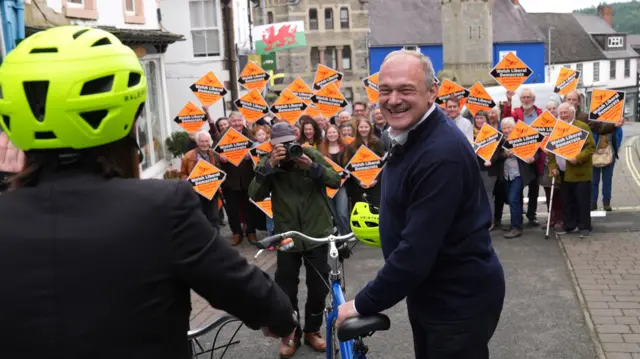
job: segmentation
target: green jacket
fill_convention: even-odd
[[[249,187],[248,194],[255,201],[259,201],[271,196],[272,208],[274,215],[274,230],[276,234],[291,230],[300,232],[313,237],[326,237],[334,232],[333,218],[326,192],[326,187],[337,189],[340,184],[340,176],[325,160],[323,155],[312,147],[303,147],[304,152],[313,162],[311,170],[304,170],[296,165],[291,169],[272,168],[268,162],[269,155],[263,155],[255,169],[256,174]],[[304,243],[299,240],[294,240],[292,251],[306,251],[318,246],[318,244]]]
[[[566,165],[564,179],[565,182],[584,182],[592,180],[593,173],[592,156],[595,150],[595,144],[590,127],[582,121],[574,120],[573,125],[582,129],[589,133],[588,137],[581,151],[576,158],[578,163],[575,166],[568,161],[566,161]],[[553,153],[549,152],[549,170],[558,169],[558,166],[556,161],[556,157]]]

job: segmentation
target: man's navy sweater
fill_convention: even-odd
[[[385,264],[374,279],[355,297],[355,306],[360,315],[368,315],[386,310],[407,297],[409,305],[410,315],[421,314],[431,319],[444,320],[466,319],[502,304],[505,294],[504,273],[491,243],[489,228],[492,217],[488,200],[483,186],[476,156],[468,141],[455,124],[437,107],[423,122],[411,131],[405,144],[394,148],[383,172],[380,212],[380,233]]]

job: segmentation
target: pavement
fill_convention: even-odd
[[[640,135],[640,124],[625,124],[625,140],[615,167],[613,205],[615,210],[593,220],[594,231],[589,239],[578,239],[575,235],[551,236],[550,240],[544,240],[544,231],[540,228],[526,228],[523,236],[515,240],[504,239],[499,231],[493,232],[493,243],[504,267],[507,281],[507,294],[500,323],[490,344],[491,358],[502,359],[522,358],[527,359],[640,359],[640,225],[640,139],[634,140],[634,136]],[[385,312],[391,318],[392,326],[388,332],[379,332],[365,341],[370,350],[368,357],[403,359],[413,358],[411,330],[407,319],[405,302]],[[352,298],[376,273],[383,263],[380,251],[359,244],[346,262],[347,298]],[[235,338],[241,343],[230,348],[223,358],[241,358],[270,359],[277,358],[278,342],[243,327]],[[214,319],[220,312],[210,308],[203,299],[194,294],[191,327],[196,328]],[[273,253],[264,253],[254,261],[255,248],[245,242],[237,248],[250,261],[273,276],[275,257]],[[324,353],[315,353],[303,345],[294,358],[324,358]],[[222,330],[216,345],[229,338],[236,328],[231,325]],[[204,347],[210,347],[215,332],[201,339]],[[306,287],[301,284],[299,298],[302,304],[306,297]],[[542,204],[539,208],[539,219],[544,223],[544,209]],[[223,234],[229,239],[228,227],[224,227]],[[302,284],[306,274],[303,267],[301,274]],[[215,357],[219,358],[221,353],[217,351]]]

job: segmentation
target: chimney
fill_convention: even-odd
[[[597,15],[604,19],[610,26],[613,26],[613,10],[611,6],[604,4],[600,4],[597,8]]]
[[[511,0],[514,6],[519,6],[519,0]]]

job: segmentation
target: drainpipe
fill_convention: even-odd
[[[238,85],[237,81],[238,77],[235,58],[236,54],[235,52],[234,27],[232,12],[232,5],[230,0],[223,0],[223,23],[225,34],[225,50],[227,65],[229,73],[229,80],[230,82],[232,102],[238,99]]]
[[[4,22],[3,20],[2,22],[0,18],[0,64],[5,57],[6,57],[7,53],[7,49],[5,44],[3,26]]]

